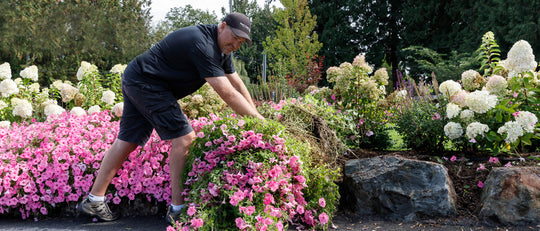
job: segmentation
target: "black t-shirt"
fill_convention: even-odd
[[[123,80],[125,84],[134,84],[143,83],[150,84],[154,90],[172,91],[176,98],[180,99],[192,93],[201,87],[207,81],[203,78],[209,77],[224,76],[235,72],[231,54],[225,55],[221,53],[217,41],[217,25],[200,25],[182,28],[171,33],[154,46],[142,54],[136,57],[128,66]]]

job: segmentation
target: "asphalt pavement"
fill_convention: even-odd
[[[89,217],[65,217],[49,218],[36,221],[32,219],[24,220],[12,217],[0,217],[0,231],[114,231],[143,231],[166,230],[167,225],[163,216],[154,215],[156,216],[145,216],[123,217],[118,220],[110,222],[97,222]],[[540,230],[540,226],[529,226],[509,227],[486,224],[464,218],[460,219],[449,219],[427,220],[408,222],[390,221],[378,218],[365,218],[347,214],[340,213],[334,219],[333,227],[328,230],[345,231],[408,231],[467,231],[471,230],[494,231],[519,231]],[[290,227],[289,230],[294,230],[294,227]]]

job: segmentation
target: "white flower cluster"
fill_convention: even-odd
[[[113,66],[110,71],[112,73],[119,74],[123,74],[123,73],[125,70],[127,66],[126,64],[117,64]]]
[[[52,103],[45,106],[44,111],[44,112],[47,117],[51,115],[59,115],[66,111],[65,110],[64,108],[54,103]]]
[[[354,59],[352,65],[360,67],[364,69],[368,74],[372,72],[373,72],[373,68],[365,61],[365,55],[363,54],[358,54]]]
[[[380,68],[376,71],[375,72],[373,77],[377,82],[377,83],[384,87],[384,86],[388,84],[389,76],[387,71],[386,68]]]
[[[4,121],[0,121],[0,129],[3,128],[8,128],[8,130],[11,126],[11,122],[6,120]]]
[[[502,134],[507,133],[507,135],[505,139],[506,143],[514,143],[519,137],[523,135],[523,130],[521,126],[518,122],[514,121],[507,121],[503,126],[499,128],[497,132],[502,135]]]
[[[96,66],[85,61],[82,61],[80,66],[78,70],[76,75],[78,80],[81,81],[84,77],[86,75],[95,72],[99,71],[98,70],[97,66]]]
[[[12,94],[16,94],[19,93],[19,90],[16,82],[11,79],[5,79],[1,82],[0,83],[0,92],[3,98],[4,97],[8,97],[12,95]]]
[[[487,82],[485,86],[485,90],[489,91],[489,92],[499,96],[502,96],[506,94],[506,89],[508,86],[508,84],[505,78],[499,75],[494,75],[489,77],[488,76]]]
[[[88,110],[88,114],[90,114],[90,115],[94,113],[96,113],[101,111],[101,107],[98,105],[93,105],[95,106],[91,106]]]
[[[441,83],[441,85],[439,87],[439,91],[442,92],[445,97],[450,98],[455,94],[462,90],[460,84],[452,80],[448,80]]]
[[[405,98],[408,94],[407,90],[401,90],[396,93],[396,97],[401,98]]]
[[[20,76],[24,78],[29,79],[35,82],[39,81],[38,80],[38,70],[37,66],[33,65],[28,67],[27,67],[20,72]]]
[[[110,105],[114,104],[115,100],[115,94],[114,92],[110,90],[107,90],[102,93],[102,97],[101,100],[107,104]]]
[[[78,116],[85,116],[87,113],[83,108],[79,107],[73,107],[70,112],[72,114]]]
[[[469,122],[473,120],[474,118],[474,112],[472,110],[466,109],[464,110],[462,110],[460,114],[460,119],[464,121],[465,122]]]
[[[9,79],[11,79],[12,75],[11,71],[10,64],[6,62],[0,65],[0,80]]]
[[[521,126],[523,130],[529,133],[533,133],[535,128],[538,121],[538,119],[535,114],[532,113],[527,111],[522,111],[515,113],[515,119],[517,123]]]
[[[444,127],[444,131],[446,136],[450,139],[456,139],[462,136],[463,132],[463,129],[459,123],[453,122],[448,122]]]
[[[463,88],[466,90],[475,90],[480,88],[483,78],[477,71],[472,70],[468,70],[464,72],[463,72],[461,76],[461,80],[463,84]]]
[[[8,104],[1,100],[0,101],[0,110],[1,110],[7,107],[8,105]]]
[[[112,113],[113,112],[115,116],[120,117],[123,115],[123,109],[124,103],[122,102],[115,104],[112,109]]]
[[[492,95],[487,91],[481,91],[477,90],[469,94],[466,99],[466,105],[473,111],[477,113],[485,113],[489,110],[495,107],[498,101],[497,96],[493,95]]]
[[[469,93],[468,92],[464,90],[460,90],[450,98],[450,102],[454,103],[462,107],[465,107],[466,105],[466,98],[467,98]]]
[[[452,103],[448,103],[447,106],[446,110],[447,116],[450,120],[451,119],[459,115],[461,109],[459,105]]]
[[[477,136],[480,135],[484,136],[484,132],[485,133],[489,131],[489,127],[487,125],[477,122],[473,122],[468,125],[466,129],[466,134],[469,139],[473,139]]]
[[[537,66],[531,45],[525,40],[520,40],[514,44],[508,53],[507,59],[499,62],[499,64],[509,71],[508,77],[510,78],[514,77],[520,73],[528,71],[533,71]]]
[[[68,83],[61,83],[58,88],[60,92],[62,99],[63,102],[68,102],[72,100],[79,91],[79,90],[70,84]]]
[[[25,99],[13,98],[11,101],[11,103],[14,107],[12,112],[13,116],[19,116],[25,119],[31,117],[33,112],[33,108],[31,103]]]

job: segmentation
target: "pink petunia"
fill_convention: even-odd
[[[489,160],[490,163],[494,163],[495,164],[499,162],[498,158],[496,157],[490,157]]]
[[[484,165],[483,164],[479,164],[479,168],[478,166],[477,171],[485,170],[486,169]]]
[[[196,210],[195,206],[190,206],[187,211],[187,213],[189,216],[193,216],[196,212]]]
[[[327,214],[323,212],[323,214],[322,212],[319,216],[319,220],[322,225],[326,224],[327,222],[328,224],[329,218]]]
[[[273,204],[275,203],[274,198],[271,194],[267,193],[266,195],[265,193],[264,204],[266,205]]]
[[[202,227],[204,225],[204,221],[202,219],[198,218],[193,218],[191,221],[191,226],[196,229]]]
[[[450,159],[450,161],[454,162],[455,161],[457,160],[457,157],[453,155]]]
[[[484,184],[482,181],[479,181],[477,185],[479,188],[483,188]]]
[[[323,198],[319,198],[319,203],[320,207],[323,207],[323,209],[326,205],[325,199]]]

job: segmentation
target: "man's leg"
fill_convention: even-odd
[[[137,147],[137,144],[124,141],[116,139],[104,156],[99,169],[97,178],[95,180],[91,192],[92,195],[97,196],[104,196],[107,188],[112,179],[132,151],[133,152]]]
[[[184,170],[185,165],[187,158],[189,149],[192,143],[196,136],[193,131],[186,135],[170,140],[172,141],[171,150],[169,154],[169,163],[171,182],[171,197],[173,205],[180,205],[184,204],[184,200],[181,194],[183,191],[183,182],[181,177]]]
[[[101,220],[108,221],[116,220],[119,215],[112,213],[106,202],[104,197],[106,190],[112,179],[116,174],[118,170],[122,165],[122,164],[131,152],[136,149],[137,145],[133,143],[128,142],[117,139],[106,153],[103,158],[101,166],[98,171],[98,175],[95,181],[90,194],[88,197],[84,198],[79,206],[79,210],[89,215],[96,216]]]

